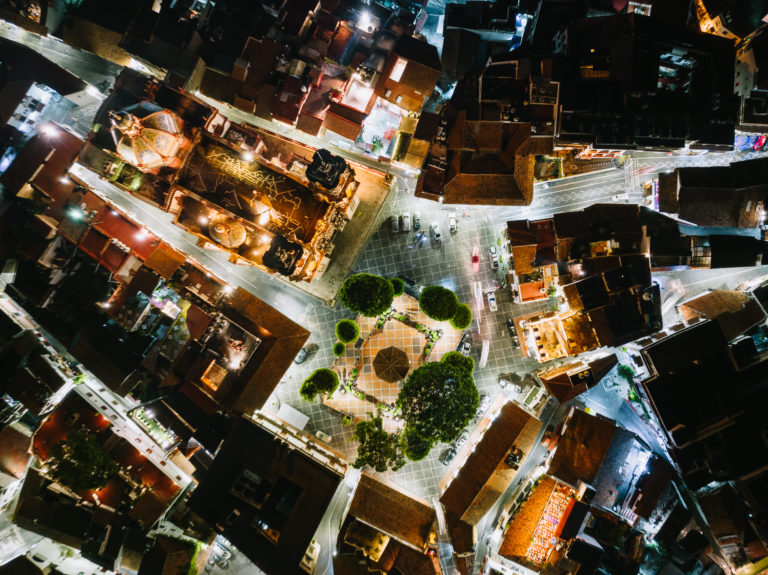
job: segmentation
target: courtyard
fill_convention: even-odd
[[[448,323],[431,320],[419,308],[418,300],[408,295],[404,294],[395,298],[390,311],[377,318],[360,316],[356,319],[362,336],[357,343],[349,344],[344,354],[335,360],[333,367],[339,375],[341,383],[340,390],[330,398],[324,399],[325,404],[338,412],[349,415],[356,421],[364,420],[367,413],[382,409],[384,428],[391,432],[398,430],[401,425],[395,416],[395,404],[402,382],[409,373],[427,361],[437,361],[445,352],[455,350],[462,333],[450,327]]]

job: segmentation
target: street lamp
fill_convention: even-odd
[[[54,136],[58,134],[58,130],[53,124],[47,123],[42,126],[41,127],[41,131],[43,135],[48,136]]]

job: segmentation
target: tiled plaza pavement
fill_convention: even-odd
[[[547,304],[540,302],[523,305],[513,304],[508,290],[497,290],[498,313],[488,312],[487,298],[483,301],[484,310],[478,313],[474,295],[474,283],[480,281],[485,288],[496,278],[489,261],[488,246],[497,244],[503,226],[499,223],[492,224],[489,208],[473,208],[465,212],[408,196],[407,192],[392,193],[380,214],[373,232],[354,267],[352,272],[367,272],[390,276],[403,274],[413,279],[417,285],[439,284],[454,290],[462,301],[469,304],[480,324],[478,336],[476,322],[472,327],[472,357],[476,360],[475,380],[481,394],[494,395],[501,392],[497,382],[501,374],[528,373],[539,365],[516,350],[506,332],[506,318],[544,309]],[[335,310],[319,304],[309,310],[302,322],[312,333],[310,341],[321,346],[314,358],[301,365],[292,365],[275,394],[278,400],[299,409],[311,418],[307,428],[311,432],[321,430],[333,436],[332,446],[354,459],[357,444],[350,440],[352,429],[341,425],[340,416],[318,401],[310,403],[302,401],[298,394],[298,388],[302,380],[314,369],[331,366],[334,360],[331,348],[335,339],[333,329],[335,322],[343,317],[354,318],[352,313],[338,306]],[[424,461],[407,463],[400,471],[386,475],[408,490],[427,498],[439,495],[437,484],[446,467],[437,460],[446,445],[438,443]],[[431,222],[438,222],[443,236],[443,244],[435,245],[428,239],[421,248],[413,246],[414,232],[391,234],[388,217],[408,211],[412,217],[417,210],[422,215],[422,226],[427,232]],[[476,274],[471,271],[471,255],[475,245],[481,249],[480,271]],[[486,366],[481,368],[479,364],[483,339],[487,339],[490,346]],[[456,213],[459,225],[458,232],[452,235],[448,230],[448,218],[451,211]]]

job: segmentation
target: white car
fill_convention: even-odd
[[[407,212],[402,215],[402,231],[405,232],[409,232],[411,229],[411,218],[410,213]]]
[[[430,229],[432,237],[435,242],[439,242],[442,240],[442,236],[439,227],[440,226],[436,223],[432,223]]]
[[[420,212],[415,212],[413,218],[413,226],[415,231],[416,231],[420,230],[422,225],[422,221]]]
[[[487,297],[488,301],[489,309],[491,312],[495,312],[499,309],[498,308],[495,296],[495,292],[488,292]]]
[[[489,246],[489,253],[491,266],[493,270],[499,270],[499,257],[498,252],[495,246]]]
[[[449,225],[449,232],[453,234],[457,232],[458,230],[457,223],[457,219],[455,215],[451,214],[448,219]]]

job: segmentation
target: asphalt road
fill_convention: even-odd
[[[0,37],[19,43],[32,49],[82,80],[91,85],[101,87],[105,82],[107,86],[111,86],[122,67],[117,65],[91,53],[74,48],[51,36],[39,36],[0,19]]]

